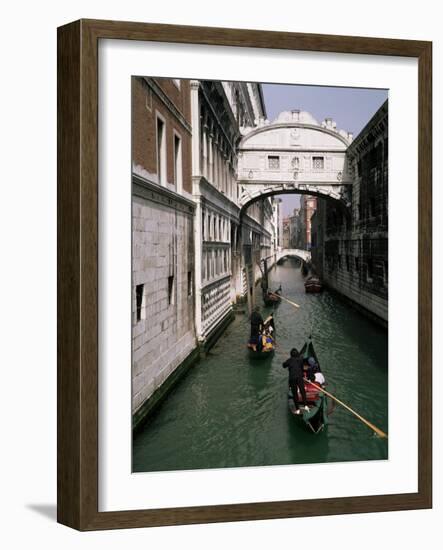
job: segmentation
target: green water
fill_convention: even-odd
[[[249,334],[249,323],[246,315],[238,315],[207,357],[199,362],[174,389],[157,412],[133,441],[133,471],[154,471],[346,461],[388,459],[388,442],[377,437],[363,424],[338,405],[331,416],[327,429],[317,435],[310,433],[289,412],[287,402],[287,372],[281,366],[292,346],[300,348],[313,326],[313,341],[330,391],[382,430],[388,432],[388,394],[387,333],[327,291],[319,295],[305,294],[302,276],[294,259],[271,271],[272,288],[281,283],[284,295],[301,305],[299,311],[283,301],[275,310],[277,350],[273,358],[268,360],[249,359],[246,344]],[[262,308],[263,317],[273,309]]]

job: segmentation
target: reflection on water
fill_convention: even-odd
[[[317,435],[309,433],[290,415],[287,405],[287,372],[280,367],[293,346],[300,348],[312,330],[314,344],[330,391],[384,431],[388,431],[388,400],[387,333],[327,291],[319,295],[305,295],[302,276],[295,261],[289,261],[271,271],[271,287],[282,284],[283,294],[302,306],[298,310],[283,301],[275,310],[277,349],[273,358],[265,361],[250,359],[246,347],[250,327],[247,317],[239,314],[207,357],[200,361],[173,390],[160,409],[133,441],[133,471],[153,471],[363,460],[388,458],[388,442],[374,436],[370,430],[343,408],[336,406],[327,430]],[[263,308],[263,317],[273,309]]]

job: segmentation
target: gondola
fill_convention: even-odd
[[[306,382],[305,387],[307,397],[309,410],[300,409],[300,414],[296,414],[296,411],[291,390],[288,393],[288,403],[289,409],[294,417],[301,420],[310,431],[316,434],[323,430],[328,423],[327,400],[326,396],[319,391],[313,388],[314,392],[310,392],[308,397],[308,386],[312,386]]]
[[[311,432],[316,434],[322,431],[328,423],[328,415],[333,411],[333,403],[328,411],[328,398],[317,388],[318,384],[312,384],[309,382],[305,382],[305,387],[308,410],[305,410],[300,404],[300,413],[297,415],[292,393],[290,388],[288,392],[288,406],[292,415],[301,422]],[[319,367],[320,365],[311,338],[308,343],[305,343],[300,352],[304,359],[305,379],[309,368],[308,359],[312,356]],[[301,396],[299,392],[298,397],[298,402],[301,403]]]
[[[264,336],[260,335],[259,338],[264,338],[268,341],[259,348],[255,343],[248,342],[247,346],[249,355],[250,358],[261,359],[271,358],[274,354],[275,350],[275,340],[270,336]]]
[[[314,276],[310,276],[306,281],[304,285],[306,293],[318,293],[322,292],[323,288],[323,285],[318,277]]]
[[[281,302],[281,298],[278,294],[282,291],[280,286],[279,289],[278,289],[273,292],[269,291],[268,289],[263,291],[263,301],[266,307],[267,306],[271,306],[279,304]]]
[[[261,288],[262,286],[263,300],[266,307],[274,306],[280,303],[281,299],[278,295],[281,291],[281,286],[273,292],[269,290],[268,275],[268,267],[266,259],[262,259],[261,263],[258,264],[262,273]]]
[[[264,349],[262,348],[261,350],[255,349],[255,350],[250,346],[252,345],[248,343],[248,349],[249,357],[253,359],[268,359],[272,357],[273,357],[275,349],[275,348],[274,344],[271,349]]]
[[[274,355],[275,349],[275,326],[274,321],[272,313],[264,322],[263,333],[259,337],[261,340],[261,345],[259,346],[254,342],[249,341],[247,345],[248,351],[250,358],[259,359],[265,359],[270,358]]]

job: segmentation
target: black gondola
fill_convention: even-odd
[[[257,341],[249,341],[247,346],[250,358],[263,359],[269,358],[274,355],[275,347],[275,326],[273,316],[272,314],[264,321],[262,333],[259,334]]]
[[[263,301],[266,306],[270,306],[279,304],[281,302],[281,298],[279,295],[281,291],[281,285],[278,289],[273,292],[268,290],[269,289],[263,291]]]
[[[281,284],[278,289],[273,292],[269,290],[268,275],[268,269],[267,260],[263,259],[259,265],[260,269],[262,273],[262,279],[261,284],[263,295],[263,301],[266,306],[273,306],[278,304],[282,301],[278,294],[281,292]],[[263,268],[261,265],[262,262]]]
[[[333,406],[328,411],[328,401],[326,395],[318,389],[319,384],[312,384],[309,382],[305,382],[305,387],[308,410],[302,408],[298,414],[290,388],[288,394],[288,403],[289,409],[293,416],[301,420],[308,430],[316,434],[320,432],[328,423],[328,415],[333,411]],[[304,359],[305,380],[309,375],[310,366],[308,362],[309,358],[313,358],[320,370],[320,364],[311,339],[305,343],[300,352]],[[301,396],[299,392],[298,397],[298,402],[301,403]]]

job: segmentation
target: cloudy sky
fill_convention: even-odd
[[[355,88],[341,88],[318,86],[288,85],[263,84],[263,90],[267,116],[270,121],[274,120],[280,112],[288,110],[298,109],[310,112],[320,124],[327,117],[331,117],[337,124],[337,128],[352,132],[355,138],[373,115],[388,97],[388,90]],[[299,195],[281,195],[284,216],[288,216],[299,203]]]

